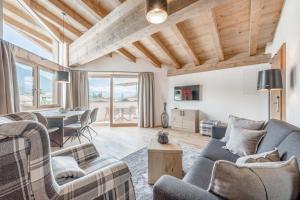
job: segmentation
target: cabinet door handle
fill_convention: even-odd
[[[185,112],[183,110],[182,112],[182,116],[185,116]]]

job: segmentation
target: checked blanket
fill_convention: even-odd
[[[124,162],[110,158],[101,157],[93,145],[89,143],[72,147],[55,152],[51,154],[47,129],[41,124],[36,121],[36,117],[32,114],[21,113],[20,115],[16,114],[3,116],[0,117],[0,200],[20,200],[18,199],[56,200],[135,200],[134,190],[131,179],[131,174],[127,166]],[[51,165],[51,156],[72,156],[77,162],[80,167],[85,171],[87,175],[76,179],[60,180],[55,180]]]

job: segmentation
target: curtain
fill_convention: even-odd
[[[0,115],[5,114],[18,112],[20,111],[19,100],[19,94],[17,80],[16,67],[16,63],[14,53],[14,49],[13,45],[7,42],[0,39],[0,73]]]
[[[138,100],[139,106],[139,127],[149,128],[149,127],[153,128],[154,126],[154,77],[153,73],[149,73],[144,72],[146,73],[140,73],[139,76],[139,83],[138,88],[139,96]]]
[[[70,83],[67,84],[66,93],[66,108],[70,108],[81,107],[87,109],[88,109],[89,105],[88,104],[88,94],[89,90],[88,77],[88,72],[82,71],[70,71]]]

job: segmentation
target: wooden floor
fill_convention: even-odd
[[[113,156],[120,159],[125,157],[130,154],[142,148],[147,146],[151,139],[157,139],[157,132],[162,128],[148,128],[128,127],[124,127],[94,126],[94,129],[98,132],[97,136],[94,132],[92,142],[94,143],[98,151],[102,154]],[[210,137],[203,136],[198,133],[187,133],[179,131],[175,131],[167,128],[167,132],[169,132],[169,136],[170,140],[176,141],[180,144],[189,146],[195,148],[202,149],[207,143]],[[77,139],[71,142],[67,142],[64,147],[68,147],[74,145],[79,144]],[[82,137],[81,142],[86,142],[88,141]],[[58,148],[52,148],[52,151],[58,150]]]

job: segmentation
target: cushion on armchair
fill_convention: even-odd
[[[52,159],[51,160],[53,173],[56,180],[62,178],[78,178],[83,176],[86,174],[78,165],[78,164],[74,158],[70,156],[55,156],[57,157],[52,157]]]

